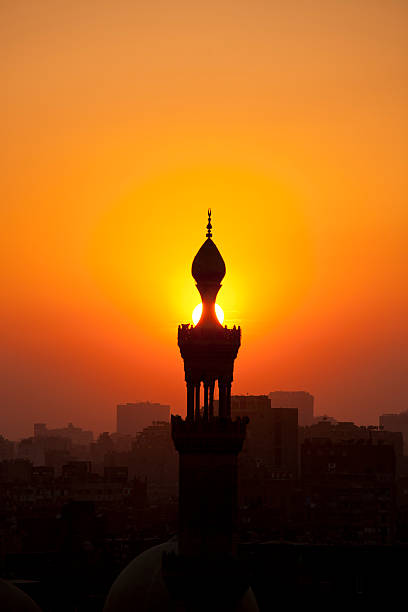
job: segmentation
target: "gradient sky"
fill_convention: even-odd
[[[228,324],[239,323],[244,333],[235,371],[234,393],[265,393],[275,389],[306,389],[315,395],[315,413],[375,424],[380,413],[408,409],[407,356],[408,341],[407,222],[408,3],[403,0],[292,0],[210,1],[2,0],[0,8],[2,96],[0,239],[1,283],[1,386],[0,432],[12,438],[30,434],[34,420],[58,427],[69,421],[96,431],[113,430],[116,403],[146,399],[170,403],[174,412],[185,413],[185,391],[182,363],[176,343],[177,323],[188,322],[199,297],[190,272],[192,259],[205,237],[206,209],[213,208],[214,239],[226,262],[227,274],[218,298]]]

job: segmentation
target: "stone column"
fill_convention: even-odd
[[[195,386],[195,420],[198,421],[200,420],[200,390],[201,384],[199,381]]]
[[[226,385],[226,416],[229,418],[231,418],[231,382],[228,382]]]
[[[218,380],[219,394],[219,417],[225,418],[226,414],[226,386],[224,381],[222,380]]]
[[[214,390],[215,382],[211,380],[209,390],[209,418],[211,421],[214,417],[214,403],[213,405],[214,397]]]
[[[209,384],[206,382],[204,382],[204,403],[203,416],[204,420],[208,421],[209,414],[208,403],[208,398]]]
[[[194,420],[194,384],[191,382],[187,382],[187,420],[192,421]]]

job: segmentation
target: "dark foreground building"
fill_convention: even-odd
[[[187,392],[187,418],[172,417],[172,436],[179,455],[179,524],[178,535],[168,542],[148,550],[138,557],[122,572],[110,591],[105,608],[106,612],[140,610],[243,610],[257,610],[256,601],[250,588],[245,565],[237,559],[235,531],[237,511],[237,458],[245,438],[247,419],[231,419],[231,390],[234,363],[240,344],[241,328],[228,329],[220,324],[215,313],[215,300],[225,273],[225,263],[212,239],[210,211],[207,238],[193,261],[192,272],[202,299],[202,315],[196,326],[180,325],[178,332],[178,343],[184,363]],[[215,384],[218,388],[218,412],[214,408],[214,396]]]

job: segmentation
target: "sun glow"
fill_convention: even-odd
[[[196,325],[199,321],[201,317],[202,311],[202,305],[200,302],[194,309],[192,314],[193,324]],[[221,324],[223,323],[224,319],[224,313],[221,307],[217,304],[215,306],[215,311],[218,319]]]

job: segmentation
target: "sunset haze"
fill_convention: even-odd
[[[69,421],[96,432],[114,429],[116,404],[148,400],[171,405],[172,412],[185,415],[184,369],[177,345],[177,324],[192,322],[192,310],[201,301],[190,271],[193,258],[205,239],[208,207],[212,209],[213,238],[227,266],[217,301],[225,313],[225,323],[242,327],[242,344],[235,366],[233,394],[266,394],[275,389],[306,390],[315,395],[315,413],[377,425],[379,413],[408,410],[407,155],[408,129],[408,5],[400,0],[376,1],[224,2],[42,1],[5,0],[0,7],[2,94],[0,105],[2,115],[0,240],[1,274],[1,432],[13,439],[30,434],[33,421],[57,427]]]

